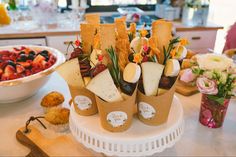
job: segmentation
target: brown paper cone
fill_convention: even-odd
[[[173,98],[175,91],[177,79],[176,80],[173,86],[168,91],[161,95],[157,96],[147,96],[138,90],[137,94],[138,102],[138,116],[139,120],[148,125],[156,125],[154,126],[160,125],[164,123],[168,120],[168,117],[173,99]]]
[[[99,112],[100,120],[102,127],[106,130],[113,132],[121,132],[127,130],[131,125],[133,117],[134,109],[135,103],[136,105],[136,101],[137,87],[132,96],[131,96],[124,101],[118,102],[109,103],[104,101],[100,98],[96,96],[95,96]]]
[[[76,112],[81,115],[87,116],[92,115],[97,113],[97,108],[94,94],[87,90],[84,86],[84,84],[80,73],[80,69],[78,61],[78,59],[76,58],[66,62],[57,68],[56,70],[64,79],[67,83],[69,87],[69,88],[72,98],[75,108]]]
[[[75,110],[78,114],[85,116],[88,116],[96,114],[98,112],[94,94],[85,88],[80,88],[72,86],[69,86],[69,88],[72,98]]]

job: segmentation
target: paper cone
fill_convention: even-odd
[[[75,109],[77,113],[81,115],[86,116],[92,115],[97,113],[97,107],[95,99],[95,95],[85,88],[83,82],[80,72],[80,70],[79,63],[77,58],[76,58],[69,61],[68,61],[57,68],[56,71],[64,78],[68,85]]]
[[[102,127],[106,130],[113,132],[121,132],[127,130],[131,125],[133,117],[134,109],[134,107],[136,103],[136,99],[137,87],[132,96],[129,96],[125,101],[115,102],[110,103],[108,102],[103,101],[102,99],[96,96],[95,96],[99,112],[100,120]]]
[[[138,102],[138,116],[139,120],[148,125],[156,125],[154,126],[160,125],[164,123],[168,120],[168,117],[173,99],[173,98],[175,91],[177,79],[173,85],[168,91],[161,95],[157,96],[147,96],[138,90],[137,94]]]
[[[72,86],[69,86],[69,88],[72,98],[75,110],[78,114],[85,116],[88,116],[96,114],[98,112],[94,94],[85,88],[81,88]]]

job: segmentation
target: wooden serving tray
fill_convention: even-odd
[[[27,147],[31,150],[27,157],[39,157],[60,156],[102,156],[102,154],[100,154],[93,152],[93,151],[86,148],[71,137],[70,138],[70,133],[61,135],[57,137],[53,138],[45,137],[47,136],[43,135],[41,131],[35,127],[31,125],[27,127],[29,127],[30,131],[29,133],[24,133],[25,127],[22,128],[18,130],[16,134],[16,138],[19,142]]]
[[[186,96],[190,96],[194,94],[198,93],[198,90],[196,86],[187,86],[179,82],[181,81],[177,80],[176,87],[176,92],[178,92],[178,93],[183,95]]]

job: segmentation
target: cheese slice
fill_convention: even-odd
[[[165,76],[174,77],[178,75],[180,71],[180,65],[178,60],[174,59],[171,59],[167,60],[167,61],[164,73]]]
[[[127,64],[123,72],[123,79],[127,82],[132,83],[136,83],[139,79],[141,74],[141,70],[140,66],[134,63],[131,63]]]
[[[108,69],[105,70],[94,77],[89,83],[86,87],[89,90],[104,100],[108,102],[111,102],[122,101],[123,99],[121,95],[116,87],[110,74]]]
[[[92,68],[99,62],[98,57],[98,55],[102,55],[102,51],[97,49],[93,49],[93,50],[90,56],[90,64]]]
[[[160,64],[152,62],[145,62],[141,64],[142,70],[143,80],[144,92],[145,90],[145,95],[150,96],[156,96],[157,94],[159,82],[161,78],[164,68],[164,66]]]

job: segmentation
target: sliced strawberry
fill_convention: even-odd
[[[4,74],[12,74],[16,72],[14,67],[10,65],[7,65],[4,70]]]
[[[28,76],[32,74],[30,70],[28,69],[26,70],[25,71],[25,75]]]
[[[16,70],[18,74],[20,74],[24,72],[25,70],[25,68],[21,65],[16,65]]]
[[[40,55],[36,55],[38,56],[33,60],[33,64],[37,64],[43,61],[45,61],[45,57],[43,57],[43,56],[39,54]]]
[[[7,50],[2,50],[4,51],[0,51],[0,55],[7,55],[11,54],[11,52]]]
[[[2,75],[3,73],[3,71],[0,67],[0,79]]]
[[[8,55],[3,55],[1,58],[1,59],[6,61],[11,59],[10,58]]]
[[[0,63],[0,68],[2,69],[6,68],[5,67],[8,63],[5,61],[1,62]]]
[[[31,63],[27,62],[16,62],[26,68],[30,67],[31,65]]]

